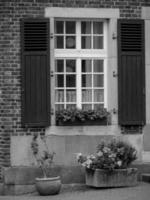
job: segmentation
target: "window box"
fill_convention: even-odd
[[[57,121],[56,124],[58,126],[84,126],[88,125],[86,126],[91,125],[89,126],[94,125],[108,125],[107,118],[103,118],[103,119],[90,120],[82,121],[77,120],[72,122],[72,121],[63,122],[61,121]]]
[[[56,125],[61,126],[76,126],[93,125],[106,125],[110,124],[110,114],[105,110],[107,109],[101,108],[103,109],[95,110],[88,110],[86,111],[78,109],[70,110],[66,109],[59,111],[56,112]]]

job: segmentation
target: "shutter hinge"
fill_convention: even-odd
[[[50,39],[53,39],[54,37],[54,33],[50,33]]]
[[[117,114],[117,112],[118,112],[116,108],[113,108],[112,110],[113,114]]]
[[[54,115],[54,110],[55,109],[51,108],[50,113],[52,115]]]
[[[116,71],[113,71],[113,77],[117,77],[118,75]]]
[[[54,72],[52,70],[50,73],[51,78],[52,77],[54,77]]]
[[[112,37],[113,41],[115,39],[117,39],[117,34],[113,32]]]

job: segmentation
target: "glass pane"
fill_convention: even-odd
[[[95,91],[94,89],[94,102],[104,102],[104,90],[100,90],[96,89]]]
[[[92,75],[90,74],[86,75],[82,75],[82,87],[91,87],[92,85]]]
[[[104,104],[94,104],[94,110],[98,110],[99,109],[104,108]]]
[[[62,21],[56,21],[55,26],[55,33],[58,34],[63,34],[64,33],[64,29],[63,26],[64,22]]]
[[[66,87],[76,87],[76,75],[66,75]]]
[[[101,72],[102,74],[103,70],[103,60],[93,60],[93,71],[96,72]]]
[[[74,60],[66,60],[66,72],[76,72],[76,67],[75,64],[76,66],[76,61]]]
[[[84,49],[90,49],[91,47],[91,36],[82,36],[81,41],[81,48]]]
[[[91,22],[81,22],[81,33],[84,34],[91,34]]]
[[[58,102],[64,102],[64,90],[56,90],[55,93],[55,101]]]
[[[70,49],[74,49],[76,46],[75,36],[66,36],[66,48]]]
[[[64,109],[64,104],[56,104],[55,107],[56,111],[59,111]]]
[[[76,102],[76,90],[66,90],[66,102]]]
[[[75,22],[71,21],[67,21],[66,24],[66,33],[69,34],[75,34]]]
[[[72,110],[76,108],[76,104],[68,104],[67,103],[66,108]]]
[[[91,72],[92,71],[91,68],[91,60],[82,60],[82,72]]]
[[[96,49],[103,49],[103,36],[94,36],[93,39],[93,48]]]
[[[83,104],[82,107],[83,110],[92,110],[92,104]]]
[[[64,87],[64,75],[55,75],[55,86],[58,87]]]
[[[82,90],[82,102],[91,102],[92,100],[92,90]]]
[[[55,63],[55,72],[64,72],[64,60],[56,60]]]
[[[56,36],[55,39],[55,48],[60,49],[64,48],[63,42],[64,44],[64,40],[63,36]]]
[[[93,22],[93,33],[96,34],[103,34],[103,22]]]
[[[94,87],[103,87],[104,85],[104,76],[102,75],[94,75]]]

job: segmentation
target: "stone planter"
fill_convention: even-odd
[[[46,178],[36,178],[36,188],[40,195],[55,195],[59,193],[61,188],[61,181],[59,175],[58,177]]]
[[[106,170],[97,169],[95,170],[86,170],[86,185],[99,188],[104,187],[118,187],[133,186],[137,185],[137,169],[135,168],[130,168],[126,169],[117,169],[112,172],[110,172]]]

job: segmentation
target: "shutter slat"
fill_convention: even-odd
[[[26,19],[21,21],[22,43],[22,124],[31,127],[43,127],[50,125],[50,82],[49,78],[50,74],[49,63],[50,63],[49,58],[49,19]]]
[[[42,50],[43,51],[47,51],[49,47],[47,42],[48,40],[48,33],[47,31],[48,27],[48,23],[43,21],[35,22],[37,21],[32,22],[32,23],[27,20],[28,21],[24,21],[24,51],[29,51],[31,49],[33,51],[38,51]]]
[[[142,90],[145,90],[145,73],[144,50],[144,22],[141,20],[131,20],[120,19],[118,22],[118,94],[118,105],[119,125],[145,125],[145,97]]]

